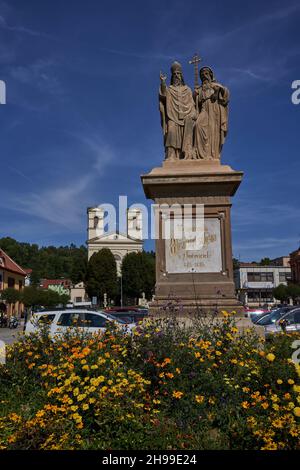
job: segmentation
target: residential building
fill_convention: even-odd
[[[94,207],[87,210],[88,218],[88,238],[87,242],[88,250],[88,260],[95,253],[99,252],[102,248],[106,248],[110,249],[114,256],[116,261],[118,273],[120,276],[122,261],[125,255],[129,253],[142,251],[143,247],[142,230],[142,211],[136,208],[127,210],[127,233],[111,232],[105,232],[105,211],[100,207]]]
[[[74,304],[82,303],[84,302],[88,302],[89,300],[88,296],[85,290],[84,282],[79,282],[71,287],[70,292],[70,302],[72,302]]]
[[[291,277],[292,283],[299,284],[300,284],[300,246],[298,250],[296,250],[290,254],[291,264]]]
[[[272,260],[271,261],[270,265],[277,266],[290,267],[290,256],[284,256],[276,258]]]
[[[241,302],[249,307],[257,307],[266,304],[270,305],[278,302],[273,295],[273,289],[281,284],[287,285],[288,282],[291,278],[291,268],[287,266],[275,265],[270,265],[262,266],[255,263],[240,263],[240,267],[234,270],[234,278],[238,297]]]
[[[40,285],[41,289],[49,289],[54,291],[58,293],[59,294],[65,294],[69,296],[72,283],[71,280],[67,279],[51,279],[53,280],[46,279],[42,279]]]
[[[20,291],[24,288],[25,280],[27,274],[25,270],[21,267],[13,260],[0,248],[0,293],[7,288],[12,288]],[[10,317],[12,315],[21,316],[23,309],[23,305],[19,301],[14,304],[6,306],[6,311]]]

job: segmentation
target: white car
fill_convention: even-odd
[[[46,324],[49,325],[50,331],[50,336],[61,335],[70,327],[75,327],[87,333],[96,333],[105,331],[109,323],[115,322],[124,332],[129,333],[136,326],[134,323],[128,324],[124,321],[102,311],[94,311],[83,309],[65,309],[67,310],[45,311],[34,313],[26,325],[25,334],[29,334],[38,331],[40,325]]]

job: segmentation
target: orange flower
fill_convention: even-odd
[[[172,396],[177,399],[181,399],[181,397],[182,397],[184,393],[179,391],[173,391],[173,392]]]

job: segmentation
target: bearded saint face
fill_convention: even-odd
[[[209,81],[209,82],[212,81],[212,76],[211,71],[207,68],[203,68],[200,73],[200,77],[203,83],[204,82]]]
[[[182,74],[179,70],[175,70],[172,75],[172,83],[174,86],[178,86],[183,84],[183,79]]]

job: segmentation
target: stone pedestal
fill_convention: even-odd
[[[146,197],[153,200],[157,205],[188,204],[192,205],[191,219],[196,218],[196,204],[204,204],[204,228],[207,235],[207,244],[197,252],[193,251],[184,255],[182,246],[177,245],[175,250],[171,242],[162,238],[164,220],[162,211],[158,209],[157,219],[159,227],[159,236],[156,242],[156,277],[155,300],[150,306],[152,314],[160,314],[162,308],[170,301],[176,301],[182,314],[203,314],[210,312],[225,310],[230,311],[241,311],[241,304],[236,300],[233,276],[231,230],[230,212],[231,208],[231,199],[239,186],[243,176],[243,172],[235,171],[228,166],[212,161],[190,160],[192,161],[181,160],[171,162],[165,161],[162,167],[155,168],[149,173],[141,176]]]

